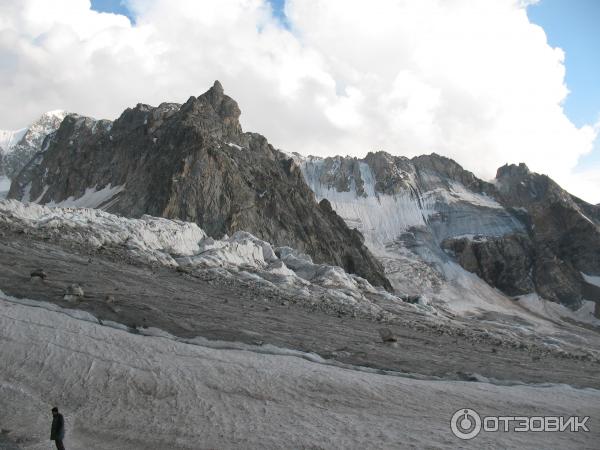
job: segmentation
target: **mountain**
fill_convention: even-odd
[[[12,178],[16,176],[31,159],[35,154],[41,150],[43,141],[47,135],[57,130],[67,113],[60,110],[45,113],[26,128],[14,131],[0,131],[0,174]]]
[[[501,167],[494,182],[489,183],[479,179],[452,160],[435,154],[421,156],[410,159],[381,152],[368,154],[364,159],[345,157],[320,158],[295,155],[295,159],[318,199],[328,199],[333,207],[350,225],[358,228],[364,234],[367,245],[386,267],[386,273],[396,290],[441,297],[450,295],[448,289],[452,288],[455,301],[478,302],[482,287],[464,275],[456,264],[511,297],[536,293],[541,297],[577,309],[586,301],[600,302],[600,283],[592,282],[600,273],[600,209],[570,195],[546,176],[532,173],[523,165]],[[492,292],[486,291],[485,296],[495,296]]]
[[[12,185],[8,197],[53,206],[82,206],[98,208],[124,216],[139,217],[146,214],[195,222],[214,238],[244,230],[278,246],[289,246],[310,254],[316,262],[337,265],[380,286],[392,287],[405,298],[422,297],[444,305],[454,312],[467,308],[472,311],[484,310],[532,294],[577,310],[588,303],[600,301],[600,209],[571,195],[546,176],[533,173],[524,165],[504,165],[491,183],[480,179],[451,159],[435,154],[407,158],[382,152],[370,153],[364,158],[339,157],[323,158],[288,155],[273,148],[263,136],[242,131],[239,121],[240,110],[236,102],[225,94],[218,81],[209,91],[198,97],[192,97],[184,104],[164,103],[156,107],[140,104],[127,110],[114,122],[69,114],[56,132],[44,142],[45,149],[24,168]]]
[[[289,246],[309,254],[316,262],[341,266],[347,271],[362,276],[375,285],[391,288],[381,265],[363,244],[362,234],[349,228],[332,209],[327,201],[317,203],[300,170],[288,156],[272,147],[260,134],[243,132],[238,119],[241,113],[237,103],[225,94],[218,80],[209,91],[198,97],[190,97],[185,104],[163,103],[157,107],[141,104],[126,110],[114,122],[75,115],[67,116],[58,129],[43,142],[44,150],[29,162],[12,183],[8,198],[55,206],[88,206],[130,217],[140,217],[145,214],[196,222],[210,236],[216,238],[239,231],[246,231],[277,246]]]
[[[24,128],[16,130],[0,130],[0,147],[4,152],[8,152],[21,139],[27,130],[27,128]]]
[[[23,128],[18,130],[0,130],[0,181],[1,187],[0,196],[4,197],[5,193],[4,185],[11,182],[9,180],[6,176],[7,169],[6,168],[7,159],[9,152],[11,152],[16,143],[19,142],[27,130],[27,128]]]

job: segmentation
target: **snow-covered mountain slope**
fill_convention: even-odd
[[[27,127],[16,131],[4,131],[0,130],[0,149],[2,149],[0,160],[0,174],[11,178],[15,177],[34,155],[42,149],[42,145],[44,140],[47,135],[57,130],[67,113],[61,110],[55,110],[44,113],[39,118]]]
[[[600,392],[593,389],[577,389],[564,385],[496,385],[491,383],[421,380],[381,374],[365,369],[336,367],[313,355],[273,347],[265,348],[199,340],[184,342],[158,330],[147,329],[148,335],[132,334],[111,323],[102,324],[89,314],[37,302],[12,299],[0,293],[0,403],[3,437],[28,450],[49,449],[48,435],[51,407],[58,406],[66,418],[66,444],[70,449],[180,449],[355,448],[368,449],[391,448],[593,448],[600,438],[597,419],[600,415]],[[455,411],[468,406],[483,415],[532,415],[591,416],[590,433],[481,433],[474,441],[460,441],[451,434],[450,419]]]
[[[470,304],[475,309],[507,301],[494,287],[511,296],[531,294],[536,291],[543,297],[578,308],[588,300],[600,302],[600,293],[595,292],[578,272],[583,270],[600,272],[593,255],[600,247],[600,228],[590,219],[587,231],[573,235],[567,227],[557,225],[551,233],[543,233],[543,220],[532,226],[541,214],[558,225],[561,219],[584,217],[583,210],[595,217],[595,206],[572,200],[568,193],[553,187],[556,197],[566,205],[557,217],[549,219],[553,207],[552,199],[537,198],[535,205],[517,203],[520,194],[513,194],[510,186],[540,183],[534,180],[510,179],[502,174],[511,171],[502,169],[495,184],[481,181],[451,160],[434,154],[410,159],[379,152],[370,154],[364,159],[338,157],[328,158],[293,156],[318,199],[326,199],[351,227],[355,227],[363,233],[366,244],[386,267],[386,274],[398,292],[431,296],[447,303],[453,310],[462,310]],[[587,242],[587,253],[581,249],[566,254],[552,248],[551,240],[564,239],[560,236],[570,236],[575,243]],[[469,276],[464,269],[477,274],[479,278]],[[528,172],[522,176],[539,177]],[[533,191],[541,194],[542,188]]]
[[[4,152],[8,153],[21,139],[26,132],[28,128],[22,128],[17,130],[0,130],[0,149],[4,150]]]
[[[459,182],[432,171],[417,170],[407,159],[400,160],[406,167],[396,166],[391,156],[379,153],[372,158],[382,158],[395,171],[390,178],[390,190],[381,192],[375,188],[382,188],[380,180],[366,160],[350,160],[353,172],[343,174],[342,158],[325,159],[309,157],[301,162],[302,172],[318,199],[328,198],[334,208],[350,224],[354,225],[364,234],[367,241],[372,247],[383,248],[413,227],[428,229],[434,242],[438,244],[445,238],[471,234],[479,234],[487,236],[499,236],[523,230],[523,226],[496,201],[484,193],[472,192]],[[340,187],[340,180],[345,184]]]

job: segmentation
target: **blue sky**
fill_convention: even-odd
[[[100,12],[108,12],[120,14],[124,15],[130,18],[130,20],[134,21],[133,17],[125,6],[121,0],[91,0],[92,8],[93,9]]]

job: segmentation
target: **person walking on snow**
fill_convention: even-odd
[[[52,407],[52,413],[53,417],[51,429],[51,435],[50,440],[55,441],[56,448],[59,450],[65,450],[63,443],[65,433],[64,420],[63,415],[58,412],[58,408]]]

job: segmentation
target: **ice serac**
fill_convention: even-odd
[[[323,158],[295,156],[296,163],[300,166],[307,181],[319,199],[327,199],[333,208],[351,226],[357,227],[365,237],[367,245],[386,266],[386,273],[399,292],[427,294],[434,296],[448,293],[444,288],[454,284],[466,299],[473,282],[459,272],[455,262],[510,297],[537,292],[540,296],[575,308],[579,307],[584,299],[598,301],[600,297],[595,287],[583,279],[581,273],[597,275],[600,270],[599,208],[572,197],[547,177],[529,173],[525,166],[507,166],[499,170],[497,179],[492,184],[479,179],[452,160],[435,154],[421,156],[410,159],[381,152],[370,153],[363,159],[344,157]],[[475,294],[480,295],[482,291],[478,287]]]
[[[246,231],[275,245],[293,247],[312,256],[315,262],[336,265],[367,279],[374,285],[390,287],[381,265],[363,244],[361,234],[351,230],[329,207],[317,203],[300,170],[287,155],[273,148],[264,136],[243,131],[239,122],[240,110],[236,102],[226,94],[218,80],[209,91],[197,97],[191,97],[184,104],[164,103],[157,107],[141,104],[125,110],[115,122],[97,120],[76,115],[67,116],[58,130],[45,141],[46,150],[24,168],[11,187],[9,198],[36,202],[41,204],[91,206],[130,217],[140,217],[145,214],[194,222],[215,239],[239,231]]]

